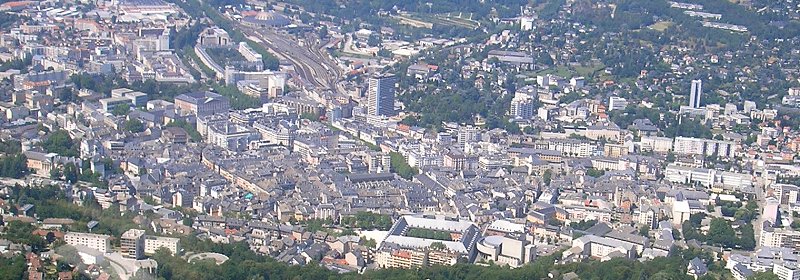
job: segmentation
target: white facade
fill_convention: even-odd
[[[735,142],[731,141],[727,141],[707,139],[684,137],[676,137],[674,142],[673,149],[675,153],[680,154],[700,155],[709,156],[715,155],[715,154],[721,158],[732,158],[736,156],[737,146]]]
[[[517,95],[517,96],[513,98],[511,102],[510,107],[509,113],[512,118],[529,119],[534,116],[534,102],[532,98],[528,96]]]
[[[673,139],[664,137],[647,136],[643,136],[640,141],[642,150],[663,153],[667,152],[671,150],[673,145]]]
[[[609,102],[608,111],[617,110],[623,110],[628,106],[628,102],[625,98],[614,96],[613,96],[609,98]]]
[[[79,245],[85,246],[99,251],[105,253],[111,252],[111,242],[110,244],[111,237],[107,235],[94,234],[88,233],[69,232],[65,235],[64,239],[66,243],[74,246]]]
[[[518,240],[500,236],[487,236],[479,241],[476,245],[478,255],[482,260],[491,261],[501,265],[505,264],[513,268],[521,266],[534,260],[535,256],[535,247],[524,240]]]
[[[144,253],[150,255],[155,254],[156,251],[161,248],[166,248],[174,255],[180,251],[179,240],[178,238],[163,237],[155,236],[146,236],[144,240]]]
[[[784,280],[800,280],[800,268],[796,263],[784,262],[782,263],[775,263],[773,267],[772,271],[779,279]]]
[[[702,93],[702,80],[692,80],[691,85],[690,99],[689,106],[693,108],[700,108]]]
[[[582,254],[594,258],[604,260],[609,258],[612,253],[618,253],[625,257],[632,258],[635,256],[634,245],[626,244],[617,240],[591,235],[586,235],[572,241],[573,248],[579,248],[582,250]]]

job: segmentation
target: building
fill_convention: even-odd
[[[711,188],[716,187],[720,187],[726,190],[737,191],[749,190],[753,185],[753,178],[750,174],[729,172],[712,169],[696,168],[677,165],[673,163],[668,165],[664,173],[665,180],[676,183],[691,184],[699,184],[703,186]]]
[[[685,137],[676,137],[673,146],[673,151],[677,154],[700,155],[707,156],[711,156],[715,155],[721,158],[732,158],[736,157],[737,147],[736,143],[732,141],[728,141],[708,139]]]
[[[388,235],[382,242],[375,259],[378,266],[384,268],[405,268],[420,267],[432,265],[455,265],[459,259],[463,258],[470,262],[474,261],[477,254],[476,244],[481,237],[480,230],[476,225],[470,222],[430,216],[412,215],[407,215],[400,218],[391,228]]]
[[[199,41],[200,45],[205,46],[224,46],[231,45],[232,41],[229,35],[226,31],[221,28],[214,26],[205,29],[199,36]]]
[[[531,69],[535,65],[535,61],[534,57],[524,52],[511,51],[495,50],[491,50],[488,54],[488,59],[496,59],[500,62],[508,64],[513,65],[522,69]]]
[[[367,100],[367,111],[369,115],[376,116],[395,116],[394,108],[395,88],[394,90],[395,80],[394,74],[385,74],[383,75],[377,75],[369,78],[369,84]]]
[[[180,243],[178,238],[165,237],[155,236],[144,236],[144,254],[148,255],[152,255],[156,253],[159,249],[163,248],[169,250],[172,255],[174,255],[180,252]]]
[[[690,99],[689,106],[693,108],[700,108],[701,103],[702,91],[702,80],[692,80],[691,83],[690,95]]]
[[[123,233],[120,240],[121,248],[121,253],[123,257],[135,259],[140,259],[144,257],[144,237],[145,231],[137,229],[130,229]]]
[[[572,243],[572,249],[568,250],[563,253],[567,256],[574,255],[579,255],[582,257],[587,257],[597,259],[604,261],[617,257],[632,258],[636,257],[636,251],[633,245],[613,239],[593,235],[589,234],[573,240]]]
[[[641,151],[650,151],[662,153],[665,153],[672,150],[673,144],[673,139],[665,137],[647,136],[642,136],[640,143]]]
[[[682,225],[682,223],[690,219],[691,211],[689,204],[689,202],[685,200],[675,201],[672,206],[672,219],[674,225]]]
[[[177,127],[166,127],[162,132],[161,139],[163,143],[180,144],[186,144],[188,140],[188,134],[183,128]]]
[[[793,250],[800,250],[800,231],[790,229],[778,228],[773,227],[773,224],[768,221],[764,221],[762,225],[759,241],[759,246],[772,247],[778,247],[789,248]]]
[[[467,143],[478,141],[480,140],[480,134],[481,128],[470,125],[466,126],[460,126],[458,129],[457,139],[459,147],[465,147]]]
[[[728,258],[726,266],[732,273],[734,278],[738,280],[744,280],[756,272],[764,272],[769,271],[776,275],[777,279],[786,280],[795,280],[800,279],[800,267],[798,267],[798,257],[793,249],[777,247],[765,247],[759,249],[751,255],[731,254]]]
[[[523,16],[519,18],[520,24],[520,29],[523,31],[531,31],[534,27],[534,22],[535,18],[531,16]]]
[[[123,105],[128,105],[129,107],[133,106],[133,103],[131,99],[126,97],[112,97],[108,98],[100,99],[99,101],[101,105],[103,112],[107,112],[109,113],[113,111],[116,107]]]
[[[629,103],[628,102],[625,98],[615,96],[611,96],[609,99],[609,104],[608,109],[609,111],[616,110],[625,110]]]
[[[703,260],[698,257],[696,257],[691,260],[690,260],[688,265],[687,266],[687,275],[691,276],[695,279],[697,279],[702,276],[707,274],[708,273],[708,269],[706,265]]]
[[[763,209],[762,216],[765,220],[771,222],[769,223],[776,224],[778,221],[779,209],[780,201],[773,197],[769,197],[766,199],[766,203]]]
[[[530,96],[524,95],[516,95],[512,100],[510,106],[509,113],[510,117],[514,118],[525,119],[531,119],[534,115],[534,100]]]
[[[111,252],[111,236],[98,234],[84,233],[73,232],[69,232],[65,234],[64,241],[68,244],[74,246],[84,246],[105,253]]]
[[[507,265],[513,268],[519,267],[527,263],[532,262],[535,258],[535,246],[524,240],[517,239],[500,236],[486,236],[479,241],[476,245],[479,260],[490,261],[502,265]]]
[[[797,263],[787,262],[783,262],[781,263],[774,263],[772,271],[780,280],[800,280],[800,268]]]
[[[773,191],[774,196],[778,199],[781,205],[789,206],[800,203],[800,189],[797,185],[775,183],[770,185],[769,189]]]
[[[183,94],[175,97],[175,108],[182,114],[189,114],[197,116],[202,116],[228,112],[230,109],[230,104],[228,98],[213,92],[196,92]]]
[[[231,151],[241,151],[247,149],[250,142],[260,139],[260,134],[254,129],[247,126],[225,122],[210,125],[208,128],[205,142],[213,144]]]

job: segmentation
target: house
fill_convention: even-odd
[[[704,261],[697,257],[696,257],[691,260],[690,261],[687,267],[687,274],[697,279],[702,276],[708,273],[708,269]]]
[[[30,204],[26,204],[18,208],[18,214],[24,216],[32,216],[34,213],[34,205]]]
[[[365,260],[363,256],[360,251],[352,251],[345,254],[345,259],[348,265],[356,267],[364,267],[365,265]]]

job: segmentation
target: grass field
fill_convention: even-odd
[[[648,27],[651,29],[663,32],[668,28],[674,24],[673,22],[665,21],[659,21]]]
[[[580,76],[587,78],[594,76],[598,72],[605,68],[604,64],[599,63],[597,64],[582,66],[573,67],[565,66],[559,66],[535,72],[535,75],[539,75],[550,74],[560,76],[568,79],[573,77]]]

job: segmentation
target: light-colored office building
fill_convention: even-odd
[[[140,259],[144,257],[144,237],[145,231],[137,229],[130,229],[123,233],[120,240],[121,248],[121,253],[123,257],[136,259]]]
[[[592,235],[585,235],[572,241],[572,249],[568,250],[563,253],[567,256],[572,255],[579,255],[582,257],[588,257],[605,261],[615,257],[634,258],[636,254],[635,246],[618,240]]]
[[[673,149],[675,153],[679,154],[700,155],[709,156],[716,155],[721,158],[732,158],[736,156],[737,146],[735,142],[729,141],[696,138],[684,137],[676,137],[674,142]]]
[[[693,108],[700,108],[701,104],[702,90],[702,80],[692,80],[691,83],[690,95],[690,99],[689,106]]]
[[[395,114],[394,108],[395,90],[395,76],[391,74],[386,74],[382,75],[376,75],[369,78],[369,83],[367,101],[367,111],[369,115],[376,116],[394,116]]]
[[[388,235],[383,241],[375,257],[376,263],[380,268],[405,268],[420,267],[432,265],[455,265],[461,257],[473,262],[477,254],[476,244],[481,237],[480,230],[476,225],[470,222],[448,219],[441,217],[414,215],[407,215],[400,218],[391,228]]]
[[[151,255],[155,254],[158,249],[163,248],[167,249],[174,255],[180,252],[180,248],[179,239],[175,238],[155,236],[145,236],[144,241],[144,253],[147,255]]]
[[[111,252],[111,236],[106,235],[86,233],[73,232],[69,232],[65,235],[64,239],[66,243],[74,246],[79,245],[85,246],[89,248],[97,250],[101,252],[106,253]]]
[[[535,258],[535,246],[524,240],[520,240],[496,235],[494,236],[487,236],[481,239],[476,245],[478,253],[478,259],[486,261],[491,261],[498,264],[504,264],[514,268],[519,267],[534,260]]]

